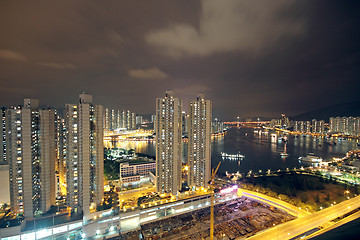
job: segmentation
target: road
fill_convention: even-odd
[[[306,211],[279,199],[275,198],[256,192],[248,190],[238,189],[238,195],[241,196],[248,197],[259,201],[264,202],[270,205],[278,208],[290,213],[291,214],[295,216],[300,217],[305,216],[310,214],[312,214]]]
[[[334,219],[343,215],[355,209],[360,207],[360,196],[358,196],[353,198],[320,211],[315,213],[303,215],[300,216],[295,220],[276,226],[272,228],[259,233],[249,238],[249,239],[253,240],[278,239],[290,239],[317,227],[322,227],[325,225],[329,226],[329,222]],[[275,199],[270,197],[265,196],[268,202],[271,202]],[[263,198],[264,196],[259,196]]]
[[[360,212],[357,212],[335,223],[330,224],[329,223],[327,227],[318,231],[313,234],[309,235],[307,239],[309,239],[317,236],[321,234],[336,228],[341,226],[354,220],[360,217]]]

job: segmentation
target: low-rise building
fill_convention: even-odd
[[[120,182],[123,187],[126,187],[130,185],[137,185],[147,181],[153,182],[151,180],[152,178],[148,175],[156,171],[156,162],[150,163],[135,164],[131,164],[128,162],[125,163],[121,163],[120,166]]]

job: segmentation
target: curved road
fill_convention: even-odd
[[[261,194],[254,192],[249,191],[245,190],[247,191],[243,191],[244,196],[250,197],[267,203],[277,207],[281,204],[280,208],[289,212],[294,211],[297,209],[298,213],[298,218],[292,221],[282,224],[259,233],[247,239],[255,240],[276,239],[290,239],[302,234],[317,227],[323,227],[323,225],[333,225],[328,223],[332,220],[342,216],[347,213],[355,209],[360,207],[360,196],[355,197],[333,206],[312,214],[306,213],[305,215],[304,211],[299,211],[299,209],[289,204],[274,198]],[[290,209],[288,205],[292,206]]]

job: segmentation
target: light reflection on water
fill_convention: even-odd
[[[213,138],[212,145],[212,166],[215,167],[219,161],[223,161],[218,172],[223,173],[226,171],[246,173],[250,170],[256,171],[269,169],[273,170],[300,167],[298,160],[298,156],[306,156],[309,152],[321,157],[325,160],[331,159],[333,157],[343,157],[346,152],[356,148],[356,140],[350,140],[326,139],[322,137],[302,136],[287,136],[287,143],[281,140],[281,135],[268,133],[248,128],[242,128],[240,129],[234,128],[229,130],[225,136]],[[116,147],[120,148],[133,149],[137,152],[144,153],[155,156],[155,141],[120,141],[116,143]],[[222,152],[233,154],[240,153],[245,155],[244,159],[239,161],[229,160],[222,160],[220,153]],[[185,140],[183,146],[184,153],[183,162],[186,162],[187,144]],[[108,147],[112,145],[110,142],[105,142],[105,146]],[[330,145],[325,142],[335,142],[337,145]]]
[[[113,142],[106,140],[104,142],[104,147],[108,148],[112,148],[116,147],[117,148],[121,148],[129,150],[129,149],[133,149],[138,153],[145,153],[154,156],[156,155],[155,148],[155,141],[151,140],[145,141],[126,141],[124,140],[116,141],[115,144]]]

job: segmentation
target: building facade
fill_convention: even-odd
[[[120,166],[120,181],[122,177],[123,177],[135,175],[148,175],[150,171],[155,171],[156,169],[156,163],[152,163],[134,164],[130,164],[127,162],[125,163],[121,163]]]
[[[46,212],[55,202],[55,173],[56,151],[55,132],[56,134],[55,117],[55,110],[49,109],[39,109],[39,100],[31,99],[24,99],[24,107],[17,107],[9,108],[6,112],[5,126],[6,128],[6,144],[7,148],[6,157],[9,164],[10,198],[11,208],[14,213],[23,213],[26,218],[33,218],[35,214]]]
[[[136,129],[136,114],[133,112],[129,111],[125,111],[125,110],[121,111],[113,109],[106,108],[104,114],[103,118],[104,124],[104,130],[105,132],[112,131],[116,131],[120,129],[128,130],[132,130]]]
[[[92,96],[84,93],[80,97],[78,104],[67,104],[65,110],[65,123],[67,132],[66,137],[66,152],[67,204],[72,209],[87,214],[99,204],[101,203],[103,196],[104,181],[103,176],[104,172],[103,153],[103,114],[104,110],[102,105],[92,105]]]
[[[189,120],[189,115],[186,114],[184,110],[182,113],[182,132],[183,136],[188,136],[188,132]]]
[[[6,134],[5,123],[6,109],[7,108],[3,107],[1,109],[1,131],[0,148],[0,164],[7,164],[6,157]]]
[[[57,146],[57,161],[55,166],[56,172],[56,187],[57,197],[64,196],[66,195],[66,134],[65,119],[61,118],[59,114],[57,114],[57,122],[56,120],[57,126],[56,140]]]
[[[181,102],[178,98],[174,97],[172,91],[167,91],[164,98],[158,98],[156,101],[156,120],[155,124],[156,140],[156,174],[157,180],[156,182],[157,192],[162,193],[168,193],[176,196],[181,187],[181,172],[182,150],[182,106]]]
[[[357,137],[360,136],[360,117],[331,117],[329,123],[330,132],[333,133],[340,133],[346,135],[353,136]]]
[[[210,180],[211,166],[211,143],[212,121],[212,104],[210,100],[205,100],[203,95],[199,95],[195,101],[191,101],[189,105],[189,128],[188,139],[189,137],[188,146],[188,163],[189,167],[188,176],[188,183],[189,187],[207,187]]]
[[[130,184],[135,185],[140,183],[142,179],[149,179],[149,175],[151,172],[155,173],[156,169],[156,163],[152,163],[134,164],[130,164],[127,162],[125,163],[121,163],[120,166],[120,181],[123,186],[127,186]]]
[[[224,123],[217,118],[215,118],[212,122],[212,133],[220,133],[224,132],[225,126],[224,128]]]

